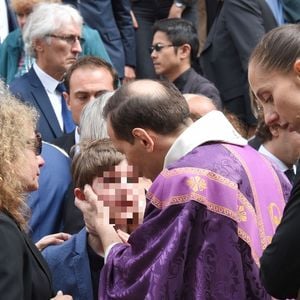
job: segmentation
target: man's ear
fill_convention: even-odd
[[[293,66],[294,71],[296,74],[298,79],[300,80],[300,59],[296,59],[296,60]]]
[[[132,135],[137,139],[137,143],[138,142],[145,148],[147,152],[153,152],[154,146],[154,141],[153,139],[147,131],[141,128],[134,128],[132,131]]]
[[[76,188],[75,187],[74,192],[75,197],[79,199],[80,200],[85,200],[85,198],[84,194],[81,190],[80,188]]]
[[[70,101],[70,97],[68,93],[66,92],[64,92],[62,93],[67,105],[68,109],[71,110]]]
[[[184,44],[182,45],[181,45],[178,49],[180,56],[180,57],[184,58],[188,57],[189,58],[191,54],[191,46],[188,44]]]
[[[36,39],[34,42],[34,47],[35,51],[39,52],[43,52],[44,48],[43,45],[44,41],[41,39]]]

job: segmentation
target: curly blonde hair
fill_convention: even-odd
[[[38,116],[37,111],[33,108],[25,105],[9,94],[4,85],[0,82],[0,167],[0,210],[14,219],[18,226],[24,231],[27,227],[27,222],[29,210],[26,204],[26,188],[20,179],[23,165],[27,158],[24,150],[28,145],[28,140],[35,128]]]

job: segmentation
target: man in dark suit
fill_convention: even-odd
[[[96,57],[85,56],[78,59],[69,69],[65,77],[65,83],[67,90],[64,94],[67,104],[71,112],[75,124],[79,126],[80,120],[80,115],[83,108],[87,103],[94,100],[105,91],[112,91],[118,87],[118,74],[112,67],[110,64]],[[84,226],[82,214],[79,209],[75,207],[74,203],[73,184],[69,185],[69,196],[64,204],[63,217],[63,231],[71,234],[76,233]],[[77,126],[75,130],[54,140],[53,143],[64,150],[69,154],[72,155],[71,150],[74,145],[78,143],[80,138],[78,128]]]
[[[102,38],[113,64],[117,71],[120,79],[135,79],[135,70],[134,70],[136,63],[134,30],[130,12],[130,0],[89,0],[85,1],[73,0],[65,0],[62,2],[71,4],[79,10],[85,22],[91,27],[97,30]]]
[[[55,3],[44,3],[36,8],[28,18],[25,26],[23,30],[23,36],[25,43],[25,47],[28,54],[35,57],[36,61],[31,69],[21,77],[13,81],[10,86],[10,91],[23,101],[27,102],[36,107],[40,114],[38,129],[42,134],[44,140],[50,142],[61,135],[74,129],[71,114],[67,109],[65,101],[62,98],[62,91],[59,87],[64,74],[67,70],[77,59],[82,49],[80,44],[81,36],[82,19],[77,10],[69,6]]]
[[[66,74],[65,79],[66,92],[64,94],[68,107],[71,112],[74,123],[78,126],[80,121],[80,115],[83,108],[88,102],[93,100],[98,96],[105,91],[112,91],[118,87],[118,75],[109,63],[97,57],[85,56],[78,59],[69,69]],[[65,134],[58,138],[53,140],[53,143],[64,150],[70,155],[72,146],[79,142],[79,136],[78,127],[77,127],[70,133]]]
[[[155,71],[157,75],[174,83],[181,93],[186,93],[201,94],[211,99],[218,108],[221,108],[221,102],[219,92],[212,82],[211,82],[199,74],[193,69],[192,64],[197,55],[199,47],[199,42],[197,32],[194,26],[189,22],[185,20],[177,18],[169,18],[157,21],[154,25],[153,30],[154,33],[152,43],[150,50],[151,56]]]
[[[247,75],[248,63],[248,59],[252,50],[263,35],[271,29],[278,25],[267,3],[263,0],[219,0],[219,7],[213,24],[210,30],[203,50],[200,57],[200,61],[204,76],[213,82],[220,91],[223,104],[226,109],[236,114],[251,129],[255,128],[256,120],[251,111]]]

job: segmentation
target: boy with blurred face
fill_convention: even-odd
[[[129,227],[132,229],[136,228],[142,221],[145,202],[145,193],[141,181],[133,167],[128,165],[121,153],[117,151],[109,139],[80,143],[80,150],[74,157],[72,164],[72,169],[73,179],[75,187],[74,192],[78,199],[85,201],[83,190],[86,184],[91,185],[97,195],[99,203],[103,206],[101,212],[106,220],[115,226],[116,231],[121,228],[125,230]],[[50,247],[46,248],[43,253],[52,272],[53,284],[55,290],[69,291],[75,299],[83,300],[90,299],[98,299],[99,276],[104,262],[102,245],[93,227],[87,226],[62,245]],[[121,231],[122,238],[127,240],[128,236]],[[74,276],[74,267],[75,273],[81,276]]]
[[[124,156],[116,150],[110,140],[98,140],[91,142],[84,143],[81,147],[81,151],[75,155],[72,165],[72,171],[75,188],[74,192],[76,197],[81,200],[86,200],[83,192],[85,184],[90,184],[98,196],[98,200],[103,203],[104,212],[109,213],[104,217],[112,224],[117,226],[131,224],[137,226],[142,220],[144,203],[145,195],[141,180],[143,179],[138,176],[137,169],[127,163]],[[126,230],[127,228],[123,226],[121,227]]]

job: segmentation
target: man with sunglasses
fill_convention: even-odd
[[[199,47],[199,42],[197,32],[193,25],[186,20],[174,18],[175,19],[164,19],[157,21],[154,25],[153,31],[154,33],[152,45],[149,50],[153,63],[156,74],[174,83],[177,88],[183,93],[202,94],[213,100],[214,104],[219,108],[221,108],[221,99],[218,91],[214,84],[209,81],[196,72],[192,67],[192,63],[196,59]]]
[[[44,140],[50,142],[55,138],[60,136],[65,132],[69,132],[73,130],[75,126],[70,113],[62,96],[63,86],[60,84],[66,71],[77,59],[82,50],[82,39],[81,35],[82,23],[82,19],[77,10],[69,6],[56,3],[43,3],[36,7],[33,12],[29,15],[23,30],[23,38],[25,42],[25,48],[29,55],[33,56],[36,60],[29,72],[12,82],[10,86],[10,90],[23,101],[27,102],[36,107],[40,114],[38,128],[42,135]]]

